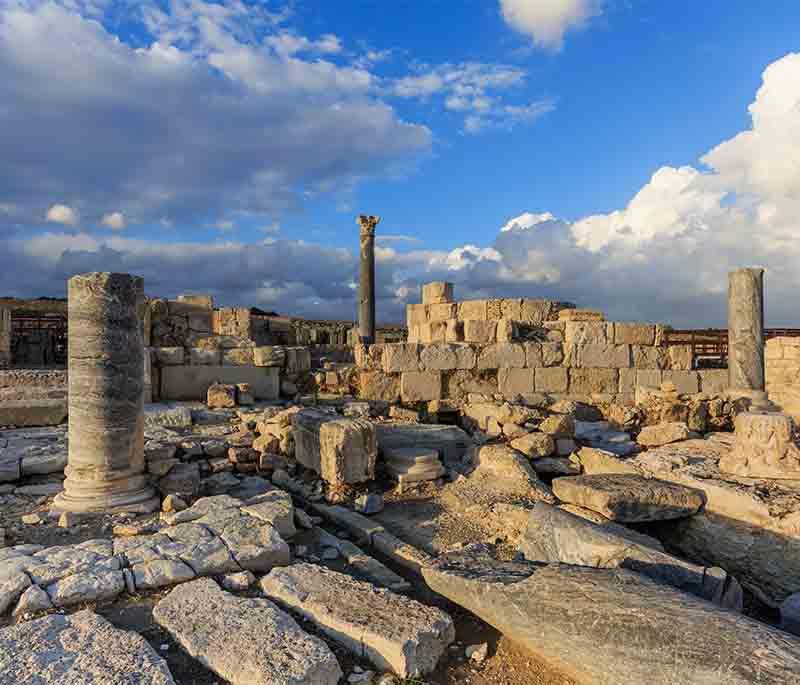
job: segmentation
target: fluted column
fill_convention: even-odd
[[[728,304],[728,350],[729,394],[734,397],[748,397],[761,404],[766,400],[765,387],[763,290],[763,268],[744,268],[729,273]]]
[[[159,500],[145,477],[143,395],[144,377],[143,342],[138,311],[143,295],[143,282],[141,278],[125,274],[107,273],[90,273],[72,277],[68,284],[68,313],[69,451],[64,491],[56,498],[56,509],[79,512],[120,511],[154,511],[159,505]]]
[[[357,220],[360,227],[360,275],[359,298],[359,343],[364,344],[373,344],[375,340],[375,270],[374,249],[375,229],[380,220],[379,216],[360,215]]]

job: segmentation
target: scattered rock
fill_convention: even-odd
[[[21,595],[17,604],[13,611],[13,616],[19,616],[44,610],[51,609],[53,606],[46,591],[39,586],[33,585],[27,588]]]
[[[232,591],[243,591],[248,589],[256,580],[255,576],[250,570],[237,573],[232,573],[224,575],[221,580],[222,586],[225,590]]]
[[[66,577],[51,584],[46,587],[47,594],[55,607],[62,607],[90,601],[99,601],[113,598],[120,594],[125,588],[125,581],[121,571],[100,571],[95,573],[77,573]]]
[[[164,499],[162,503],[162,512],[168,513],[182,511],[188,507],[187,503],[179,496],[174,494],[169,494]]]
[[[382,511],[384,507],[384,500],[383,495],[376,493],[370,493],[359,496],[355,501],[355,510],[360,513],[368,515],[376,514]]]
[[[488,655],[488,643],[480,643],[482,644],[466,646],[465,653],[466,658],[475,663],[480,664],[484,662]]]
[[[645,427],[640,431],[637,441],[639,444],[648,447],[656,447],[689,439],[697,436],[690,431],[686,424],[681,422],[667,422]]]
[[[542,457],[547,457],[555,453],[555,442],[551,435],[544,433],[529,433],[521,437],[515,439],[510,442],[511,447],[532,459],[536,459]]]
[[[58,527],[63,528],[70,528],[78,524],[81,518],[80,515],[72,512],[64,512],[59,516],[58,523]]]
[[[26,514],[21,517],[22,524],[30,525],[36,525],[42,523],[46,520],[38,513],[29,513],[31,514]]]

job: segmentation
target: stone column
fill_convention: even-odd
[[[747,397],[753,400],[755,404],[762,405],[766,402],[764,352],[763,277],[763,268],[744,268],[729,273],[728,304],[728,348],[729,394],[734,398]]]
[[[160,503],[145,475],[144,453],[143,378],[144,367],[142,334],[137,309],[143,294],[143,279],[131,275],[110,273],[90,273],[73,277],[68,282],[69,396],[69,451],[64,490],[56,499],[55,509],[74,512],[155,511]]]
[[[375,278],[374,245],[375,229],[380,220],[378,216],[360,215],[357,220],[360,227],[360,276],[359,299],[359,343],[364,344],[373,344],[375,340]]]

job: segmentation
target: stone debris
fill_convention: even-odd
[[[227,574],[222,577],[221,582],[224,589],[232,592],[237,591],[243,591],[248,589],[256,580],[255,575],[250,571],[243,571],[243,572]]]
[[[648,447],[656,447],[696,437],[698,436],[692,433],[687,425],[681,422],[669,422],[645,427],[640,431],[637,441],[639,444]]]
[[[46,591],[40,587],[35,585],[30,585],[22,594],[13,612],[14,616],[19,616],[53,608],[53,605]]]
[[[762,624],[625,569],[599,569],[577,566],[497,561],[487,545],[473,545],[458,551],[442,555],[422,573],[430,588],[481,618],[509,638],[577,682],[605,683],[617,685],[673,685],[677,683],[724,683],[728,685],[753,684],[755,674],[760,685],[782,685],[794,680],[800,666],[800,640],[767,625]]]
[[[757,478],[792,479],[800,480],[800,449],[795,440],[795,426],[792,417],[785,414],[757,412],[746,412],[738,415],[735,420],[735,438],[733,447],[719,462],[720,471],[746,477]]]
[[[616,532],[556,507],[538,502],[532,509],[527,527],[522,536],[519,549],[529,561],[566,563],[597,568],[626,568],[690,593],[726,608],[741,611],[743,602],[743,593],[739,583],[722,569],[699,566],[635,542],[629,537],[619,536]]]
[[[480,644],[467,646],[465,650],[465,657],[476,664],[480,664],[484,662],[488,656],[488,643],[482,643]]]
[[[438,451],[430,448],[391,448],[387,447],[383,449],[384,463],[387,472],[396,479],[401,487],[410,483],[436,480],[444,475],[445,470],[441,463]]]
[[[452,620],[442,611],[333,571],[304,563],[281,569],[275,569],[261,580],[261,590],[269,597],[291,608],[313,622],[328,635],[345,646],[360,658],[365,658],[381,670],[390,669],[402,677],[419,677],[433,670],[449,644],[453,641],[455,632]]]
[[[132,632],[118,629],[91,611],[86,610],[70,615],[54,614],[0,630],[0,682],[12,684],[63,685],[74,683],[128,685],[174,685],[174,681],[165,661],[160,657],[144,638]]]
[[[555,499],[549,487],[539,480],[529,461],[519,452],[505,444],[492,444],[476,449],[476,467],[470,477],[470,481],[479,481],[485,489],[534,501],[543,501],[555,504]]]
[[[614,521],[627,522],[659,521],[687,517],[697,513],[705,502],[704,492],[673,483],[631,474],[603,474],[556,478],[552,484],[554,494],[564,502],[581,506],[597,512]]]
[[[336,685],[343,674],[335,657],[323,641],[305,633],[291,617],[267,599],[238,597],[221,590],[212,579],[201,579],[177,587],[155,606],[152,617],[163,627],[196,659],[219,676],[235,685],[251,685],[257,683],[273,683],[277,685]]]

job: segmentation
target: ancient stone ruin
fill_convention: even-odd
[[[84,273],[68,281],[68,368],[26,369],[13,365],[0,375],[0,434],[0,683],[371,683],[500,681],[523,657],[530,681],[626,685],[690,683],[791,683],[800,671],[800,450],[795,422],[800,404],[800,337],[763,329],[763,272],[746,268],[730,275],[726,364],[708,365],[708,345],[660,323],[607,321],[602,312],[532,297],[458,301],[452,283],[427,283],[407,310],[407,332],[376,327],[374,237],[378,217],[360,216],[361,280],[358,326],[322,322],[317,328],[246,308],[215,308],[211,296],[145,297],[145,282],[128,274]],[[0,316],[0,355],[9,320]]]

